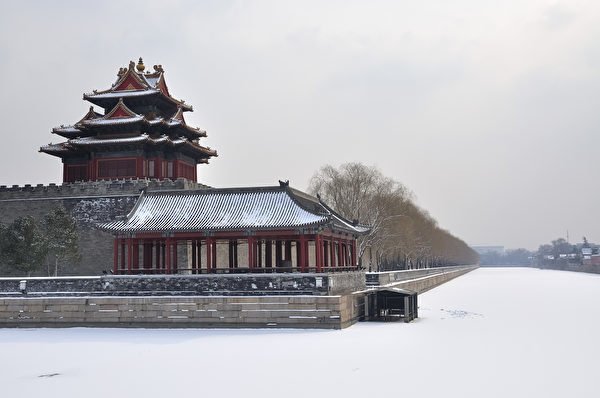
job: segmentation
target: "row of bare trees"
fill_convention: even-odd
[[[383,175],[377,168],[357,163],[346,163],[337,168],[327,165],[323,167],[314,174],[310,182],[309,191],[319,197],[343,216],[350,220],[356,220],[372,229],[358,240],[358,253],[364,267],[379,270],[407,269],[477,263],[478,255],[464,242],[438,226],[436,221],[424,210],[417,206],[409,190],[397,181]]]

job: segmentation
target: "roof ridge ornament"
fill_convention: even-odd
[[[144,71],[145,67],[142,57],[140,57],[137,65],[136,66],[136,70],[140,73],[142,73]]]

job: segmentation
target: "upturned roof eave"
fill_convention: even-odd
[[[101,107],[107,104],[110,104],[119,98],[123,98],[129,100],[151,96],[158,96],[175,107],[180,107],[186,111],[193,111],[193,107],[183,102],[165,94],[161,90],[150,88],[149,89],[139,90],[125,90],[91,93],[83,93],[83,99]]]

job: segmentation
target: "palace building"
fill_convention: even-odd
[[[125,220],[104,224],[102,228],[115,234],[113,273],[118,274],[182,274],[216,273],[322,272],[358,271],[356,238],[369,229],[346,220],[318,199],[288,186],[288,182],[280,182],[280,186],[265,187],[144,192],[135,207]]]
[[[197,182],[197,164],[207,163],[211,157],[217,156],[217,152],[211,148],[200,145],[200,139],[206,137],[206,132],[187,125],[183,113],[193,110],[191,106],[172,97],[167,86],[162,65],[155,65],[150,73],[146,71],[141,57],[138,63],[130,62],[128,68],[120,68],[116,82],[109,89],[82,95],[83,99],[101,108],[103,112],[97,113],[92,105],[83,118],[73,125],[54,128],[51,133],[64,137],[66,141],[41,147],[39,151],[61,158],[63,163],[63,182],[90,181],[130,178],[171,179],[183,178]]]
[[[186,125],[184,113],[192,110],[191,106],[171,96],[167,87],[162,66],[156,65],[147,73],[141,57],[138,63],[130,62],[129,67],[120,69],[115,83],[107,90],[84,94],[84,99],[103,109],[100,113],[91,108],[82,119],[73,125],[54,128],[52,132],[66,138],[65,142],[43,146],[40,151],[62,158],[64,185],[111,183],[117,181],[140,181],[148,183],[127,216],[101,220],[96,223],[102,234],[114,237],[112,258],[103,260],[105,269],[111,260],[113,274],[186,274],[219,273],[319,272],[357,271],[358,259],[357,238],[369,230],[344,218],[317,198],[292,188],[285,181],[274,187],[260,187],[215,189],[197,183],[197,165],[217,156],[217,152],[200,144],[200,139],[206,137],[206,132]],[[84,203],[85,208],[93,207],[104,208],[104,204]]]

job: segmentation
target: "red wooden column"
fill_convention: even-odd
[[[271,266],[272,268],[272,241],[268,239],[265,242],[265,266],[270,268]]]
[[[338,244],[338,264],[341,268],[342,267],[346,265],[344,253],[344,244],[341,242],[344,242],[340,239],[339,238],[337,242]]]
[[[119,247],[119,243],[118,238],[114,238],[113,249],[113,274],[116,275],[118,274]]]
[[[305,235],[301,235],[299,241],[299,254],[298,267],[300,268],[301,272],[306,272],[306,268],[308,267],[307,244],[306,238]]]
[[[336,246],[334,238],[331,238],[330,241],[330,253],[331,263],[331,267],[334,268],[336,267]]]
[[[178,240],[176,239],[174,239],[172,245],[173,245],[172,250],[173,248],[173,255],[172,272],[173,274],[177,274],[178,272]]]
[[[357,254],[356,250],[357,246],[356,243],[356,239],[353,239],[352,242],[351,257],[352,265],[354,268],[357,264]]]
[[[139,178],[144,178],[145,176],[143,172],[144,170],[143,165],[143,161],[144,161],[142,157],[138,157],[136,161],[136,177]]]
[[[207,272],[210,273],[211,272],[212,264],[212,238],[207,237],[209,238],[206,238],[206,256],[207,268]]]
[[[125,270],[126,264],[126,240],[124,239],[120,239],[121,253],[120,270],[122,270],[118,273],[125,273],[121,271],[123,271]]]
[[[156,259],[155,263],[156,267],[155,268],[155,272],[156,274],[160,273],[161,267],[162,269],[161,260],[161,243],[158,239],[152,242],[155,246],[155,259]]]
[[[133,241],[132,251],[133,249],[133,265],[132,267],[134,271],[138,271],[139,269],[139,239],[138,241],[137,239]]]
[[[261,268],[263,265],[263,245],[261,240],[259,239],[257,240],[256,241],[256,246],[257,252],[256,250],[257,256],[257,264],[256,262],[257,267]]]
[[[127,241],[127,250],[128,254],[127,259],[128,257],[127,266],[127,273],[130,274],[131,274],[132,269],[133,255],[133,251],[132,249],[133,245],[132,238],[128,238]]]
[[[193,274],[197,273],[198,269],[197,265],[198,251],[198,243],[199,243],[196,239],[192,239],[191,243],[191,247],[192,255],[191,254],[192,260],[192,272]]]
[[[315,246],[316,268],[316,272],[321,272],[323,265],[323,260],[324,256],[323,249],[323,239],[321,235],[316,235],[315,238]]]
[[[152,269],[152,242],[148,242],[147,240],[144,240],[142,244],[144,247],[144,255],[142,260],[144,269],[144,273],[146,273],[146,270]]]
[[[160,244],[161,246],[161,257],[163,273],[166,273],[167,266],[166,268],[167,261],[166,250],[168,247],[168,243],[167,245],[166,240],[162,240]]]
[[[230,239],[228,242],[228,252],[229,268],[232,269],[234,268],[234,262],[235,264],[234,257],[234,245],[238,242]]]
[[[275,243],[275,266],[279,266],[281,265],[282,255],[282,241],[280,240],[276,240]]]
[[[298,238],[296,241],[295,239],[295,243],[296,251],[295,249],[296,265],[296,269],[300,270],[301,268],[301,248],[300,241]]]
[[[166,253],[165,252],[166,266],[166,274],[171,274],[171,252],[171,239],[167,237],[166,241],[166,245],[165,249]]]
[[[247,238],[248,252],[248,268],[253,269],[255,265],[255,238],[250,236]]]

